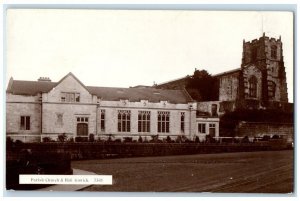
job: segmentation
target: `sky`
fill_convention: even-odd
[[[36,80],[40,77],[49,77],[54,83],[58,81],[70,71],[87,86],[127,87],[139,85],[152,85],[156,83],[160,83],[193,74],[195,68],[207,70],[210,74],[215,74],[241,67],[243,38],[247,41],[260,38],[265,31],[266,36],[277,38],[281,37],[283,45],[283,53],[287,76],[289,102],[293,102],[293,15],[289,12],[261,12],[253,11],[249,12],[231,11],[176,11],[108,10],[18,9],[9,9],[6,18],[6,85],[10,77],[17,80]]]

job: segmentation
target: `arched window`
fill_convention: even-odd
[[[252,98],[256,98],[257,96],[257,78],[254,76],[252,76],[249,80],[249,96]]]
[[[271,81],[269,81],[268,88],[268,96],[271,98],[275,97],[276,87],[276,86],[275,82]]]
[[[276,59],[277,57],[277,47],[278,46],[275,45],[271,46],[271,57],[272,59]]]

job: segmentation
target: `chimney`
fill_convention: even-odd
[[[44,82],[51,82],[51,79],[48,77],[41,77],[37,80],[39,81]]]

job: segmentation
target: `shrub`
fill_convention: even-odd
[[[51,142],[51,138],[49,137],[43,137],[42,140],[44,142]]]
[[[182,141],[182,137],[181,136],[177,136],[176,141],[177,143],[181,143]]]
[[[200,140],[198,136],[196,136],[195,141],[195,143],[200,143]]]
[[[59,135],[58,134],[58,139],[56,139],[60,142],[65,142],[67,138],[66,134],[64,133]]]
[[[280,139],[280,136],[278,135],[274,135],[273,134],[272,139]]]
[[[132,137],[125,137],[124,140],[124,142],[132,142]]]
[[[74,138],[72,137],[71,136],[68,140],[68,142],[74,142]]]
[[[262,139],[262,141],[269,141],[270,140],[270,136],[266,135],[264,135]]]
[[[170,136],[167,136],[166,141],[167,143],[171,143],[172,140],[171,140]]]
[[[144,142],[143,141],[142,137],[140,136],[139,135],[138,142],[140,143]]]
[[[20,140],[16,140],[15,143],[16,146],[19,146],[23,144],[24,143]]]
[[[89,134],[89,142],[94,142],[95,141],[94,134],[90,133],[92,134]]]
[[[112,142],[112,138],[110,134],[108,138],[106,141],[108,142]]]
[[[77,142],[86,142],[89,140],[85,137],[76,137],[75,140]]]
[[[119,143],[123,142],[120,140],[122,139],[117,139],[115,140],[114,141],[114,142]]]
[[[12,148],[14,144],[14,142],[12,138],[11,137],[7,137],[6,140],[6,147],[8,150]]]
[[[248,137],[249,136],[245,136],[242,140],[242,143],[249,143],[250,141]]]
[[[149,141],[151,142],[155,142],[154,143],[158,141],[158,135],[154,135],[150,137],[153,138]]]
[[[206,141],[205,139],[206,143],[215,143],[215,139],[210,135],[206,135]]]

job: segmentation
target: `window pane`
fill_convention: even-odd
[[[30,130],[30,117],[28,115],[26,118],[26,122],[25,120],[26,124],[26,130]]]
[[[161,132],[161,122],[158,122],[158,132]]]
[[[127,121],[127,132],[130,132],[130,121]]]
[[[80,102],[80,96],[77,92],[76,95],[76,102]]]

